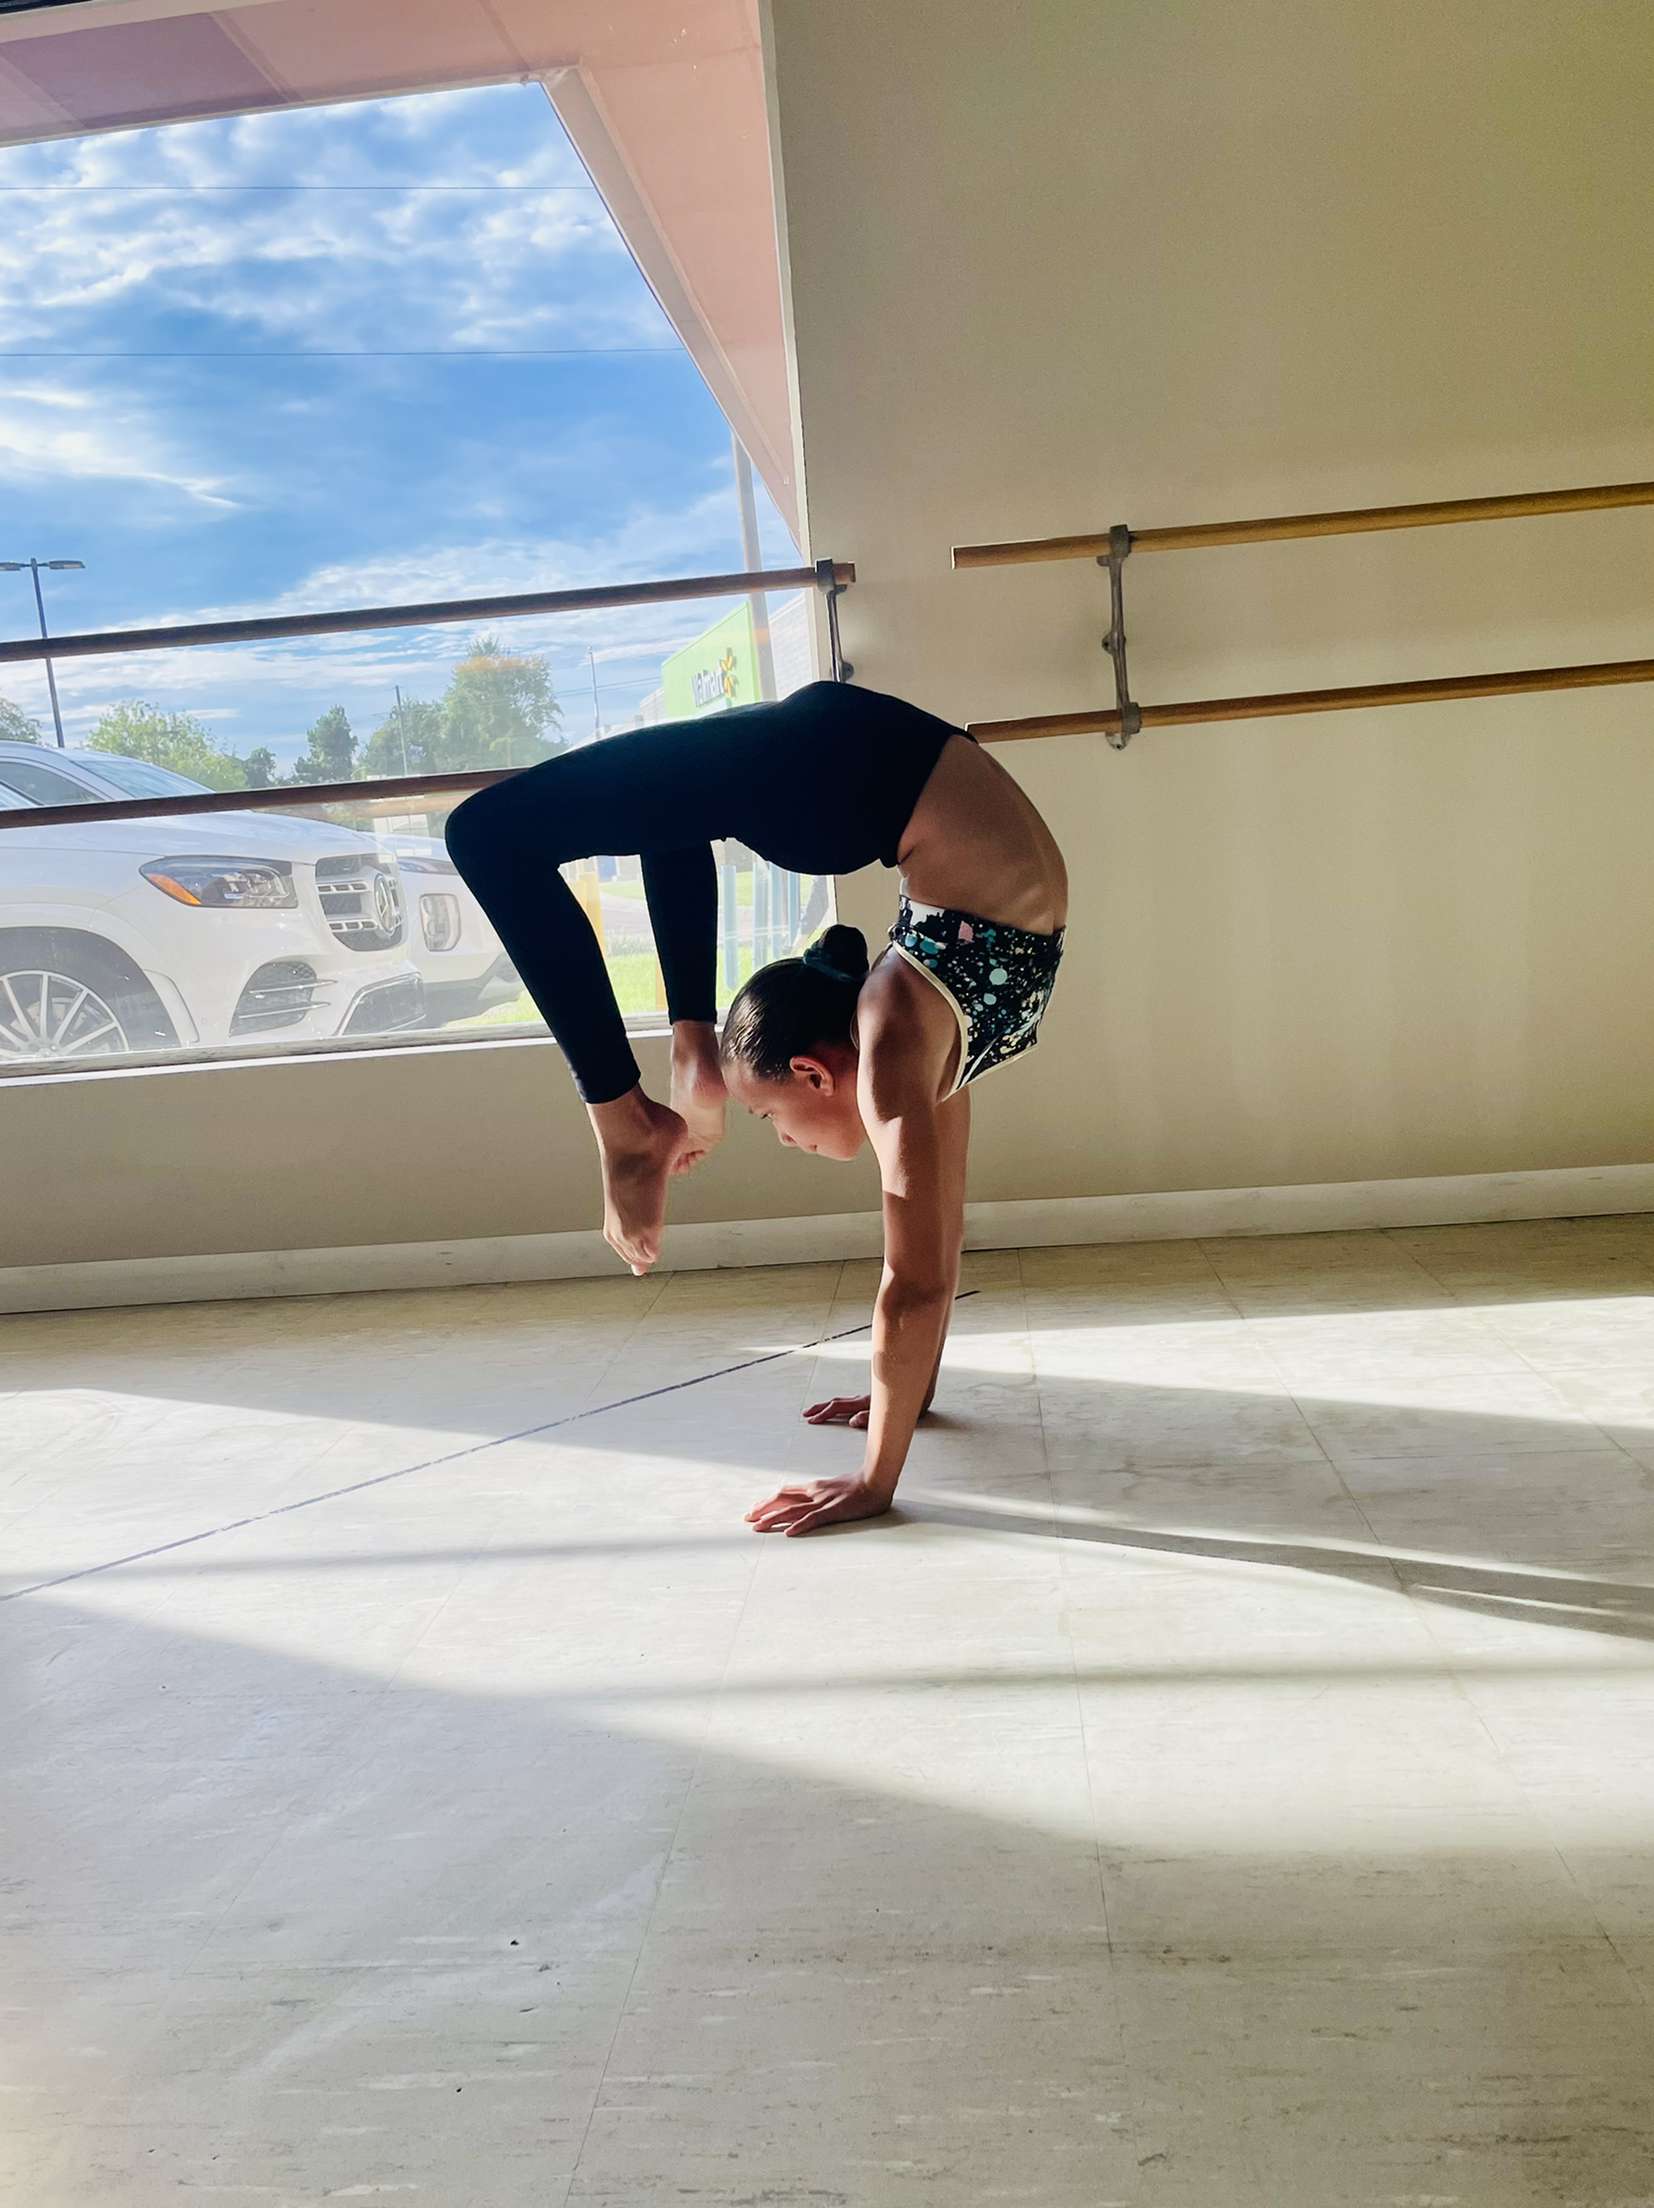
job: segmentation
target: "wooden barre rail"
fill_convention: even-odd
[[[461,771],[326,784],[290,786],[71,804],[0,809],[0,831],[148,818],[167,818],[244,811],[302,811],[321,805],[355,805],[371,812],[395,814],[419,809],[411,801],[428,794],[462,795],[528,771],[526,767]],[[42,756],[49,763],[53,753],[47,749]]]
[[[1141,708],[1142,726],[1171,726],[1654,681],[1654,658],[1627,661],[1177,703]],[[129,819],[213,814],[222,812],[299,810],[318,805],[354,805],[379,813],[411,810],[409,801],[425,795],[457,795],[510,779],[527,768],[508,768],[275,789],[237,791],[0,811],[0,831]],[[1120,715],[1115,708],[1098,709],[969,724],[972,735],[986,743],[1095,732],[1119,733]]]
[[[1142,728],[1294,715],[1654,681],[1654,658],[1573,666],[1193,701],[1139,707]],[[971,723],[969,732],[981,742],[998,742],[1101,731],[1117,736],[1122,718],[1116,707]]]
[[[674,578],[650,582],[362,608],[333,609],[313,614],[261,617],[143,629],[23,638],[0,642],[0,663],[108,655],[220,643],[243,643],[553,613],[600,610],[794,588],[835,591],[856,581],[854,563],[823,561],[815,566]]]
[[[1654,504],[1654,481],[1559,490],[1131,531],[1132,552],[1171,551],[1448,524]],[[954,547],[952,559],[954,569],[1075,559],[1100,559],[1110,551],[1110,534],[1106,532]]]

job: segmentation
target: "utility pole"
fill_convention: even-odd
[[[28,561],[0,561],[0,571],[20,572],[26,567],[31,571],[38,612],[40,635],[43,641],[48,639],[48,629],[40,580],[41,567],[53,570],[82,570],[85,564],[78,560],[51,560],[43,562],[31,557]],[[65,749],[65,738],[52,658],[47,654],[44,661],[48,684],[57,746]]]
[[[409,773],[404,706],[399,683],[394,688],[403,773],[405,777]]]
[[[593,741],[601,735],[600,718],[599,693],[595,665],[595,650],[588,645],[588,657],[593,703]]]

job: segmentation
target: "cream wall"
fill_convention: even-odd
[[[811,529],[859,561],[846,638],[862,679],[961,719],[1073,708],[1107,696],[1102,577],[1085,565],[950,574],[951,543],[1653,476],[1654,12],[1641,0],[1381,0],[1366,8],[1296,0],[775,0],[771,27]],[[1073,948],[1036,1071],[981,1089],[975,1147],[980,1191],[1043,1195],[1294,1183],[1633,1161],[1654,1155],[1654,689],[1146,733],[1118,755],[1098,736],[1017,745],[1001,753],[1060,830],[1074,877]],[[1654,653],[1654,510],[1138,559],[1126,571],[1134,690],[1148,701]],[[850,901],[871,923],[883,899],[857,885]]]
[[[548,1042],[527,1042],[201,1068],[193,1071],[15,1082],[0,1095],[0,1135],[8,1164],[0,1213],[0,1265],[29,1266],[140,1257],[327,1248],[591,1230],[602,1217],[590,1134],[559,1054]],[[877,1179],[861,1166],[826,1172],[743,1120],[736,1139],[673,1192],[672,1218],[681,1223],[854,1211],[877,1205]],[[638,1048],[647,1087],[666,1093],[665,1040],[645,1039]]]
[[[959,718],[1080,706],[1103,694],[1098,577],[1083,566],[951,576],[951,542],[1652,475],[1648,147],[1654,136],[1654,13],[1643,0],[1383,0],[1368,8],[1213,0],[775,0],[771,36],[813,544],[859,562],[847,637],[863,678]],[[1118,756],[1098,737],[1020,746],[1004,755],[1060,829],[1074,872],[1073,953],[1039,1059],[981,1089],[972,1195],[986,1200],[1626,1163],[1653,1155],[1654,1029],[1646,1008],[1654,915],[1654,692],[1634,690],[1145,735]],[[595,1220],[586,1127],[550,1047],[522,1044],[10,1085],[0,1098],[7,1171],[0,1260],[12,1264],[559,1231]],[[1135,561],[1127,577],[1135,688],[1146,700],[1654,651],[1654,512]],[[674,1201],[684,1221],[855,1210],[874,1201],[872,1177],[785,1155],[748,1126]],[[889,911],[889,878],[859,877],[842,901],[873,933]]]

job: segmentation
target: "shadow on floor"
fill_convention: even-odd
[[[469,1636],[498,1629],[487,1592],[455,1586],[403,1645],[349,1661],[352,1620],[297,1595],[278,1625],[306,1654],[192,1628],[188,1582],[168,1590],[166,1617],[31,1605],[30,1667],[5,1696],[9,1825],[6,1979],[15,2046],[7,2108],[17,2197],[59,2208],[159,2208],[186,2188],[305,2200],[395,2191],[506,2204],[805,2201],[841,2208],[1014,2198],[1036,2208],[1338,2208],[1380,2200],[1631,2200],[1647,2188],[1654,2012],[1536,1822],[1490,1846],[1457,1798],[1410,1838],[1353,1806],[1333,1834],[1293,1707],[1260,1704],[1233,1785],[1271,1788],[1269,1840],[1227,1840],[1233,1807],[1184,1802],[1181,1846],[1134,1842],[1124,1802],[1160,1769],[1124,1736],[1088,1788],[1070,1678],[1031,1731],[1021,1682],[948,1733],[924,1684],[883,1704],[877,1731],[702,1689],[700,1713],[611,1712],[579,1690],[443,1684],[487,1673]],[[632,1626],[619,1611],[579,1645],[590,1670],[629,1659]],[[1336,1736],[1359,1757],[1374,1710],[1334,1704]],[[1627,1846],[1620,1871],[1650,1892],[1646,1854]]]

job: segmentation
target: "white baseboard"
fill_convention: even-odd
[[[1654,1212],[1654,1163],[1542,1171],[972,1204],[967,1209],[967,1247],[975,1249],[1313,1232]],[[594,1231],[448,1241],[126,1259],[0,1268],[0,1313],[613,1276],[617,1262]],[[868,1213],[742,1221],[671,1229],[665,1271],[772,1265],[877,1256],[881,1249],[881,1220]]]

